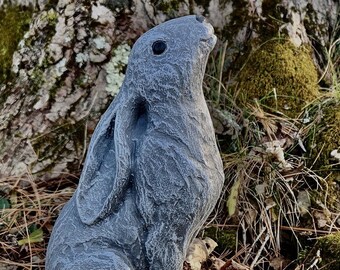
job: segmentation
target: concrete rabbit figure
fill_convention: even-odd
[[[78,188],[73,196],[63,209],[55,225],[48,247],[46,265],[46,270],[63,269],[82,270],[89,269],[144,270],[178,270],[182,269],[187,249],[216,204],[222,189],[224,178],[222,163],[216,143],[212,123],[202,91],[202,83],[208,56],[216,42],[212,26],[205,21],[203,17],[191,15],[168,21],[153,28],[138,39],[131,52],[125,79],[118,95],[102,117],[92,137]]]

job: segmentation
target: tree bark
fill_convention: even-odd
[[[13,56],[12,71],[14,75],[10,81],[3,82],[0,89],[0,176],[20,175],[28,172],[47,179],[66,174],[77,174],[80,169],[90,137],[100,116],[111,101],[123,77],[127,54],[136,38],[148,29],[168,19],[192,13],[204,15],[213,25],[220,40],[220,49],[228,41],[223,73],[227,74],[240,68],[244,63],[244,57],[259,40],[263,42],[278,35],[285,35],[297,47],[310,43],[314,48],[314,61],[319,70],[324,70],[328,60],[320,48],[328,48],[339,34],[338,30],[339,2],[335,0],[257,1],[226,1],[212,0],[208,1],[192,0],[179,1],[175,0],[122,0],[116,1],[60,0],[55,5],[46,1],[31,2],[36,8],[29,28]],[[12,4],[28,4],[21,1],[13,1]],[[331,78],[324,75],[325,84]],[[215,122],[225,120],[216,118]],[[0,2],[0,6],[4,7],[4,2]]]

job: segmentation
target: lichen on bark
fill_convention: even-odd
[[[38,13],[33,19],[29,29],[20,43],[18,49],[14,54],[12,71],[18,76],[13,85],[9,84],[2,87],[1,94],[5,97],[0,105],[0,135],[3,139],[0,148],[0,175],[19,175],[28,171],[49,178],[57,176],[64,172],[77,172],[83,157],[86,146],[86,134],[91,133],[100,115],[106,107],[110,98],[106,90],[105,71],[102,66],[109,59],[115,37],[115,20],[113,12],[98,2],[65,0],[60,0],[56,6]],[[76,61],[78,54],[86,55],[82,62]],[[98,46],[99,38],[102,42]]]
[[[12,57],[16,49],[19,42],[22,38],[29,25],[33,11],[31,7],[25,7],[15,6],[9,5],[0,7],[0,84],[9,79],[11,73]]]

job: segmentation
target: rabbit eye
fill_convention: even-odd
[[[159,41],[155,41],[152,46],[153,53],[156,55],[160,55],[161,54],[166,50],[167,46],[166,42],[161,40],[157,40]]]

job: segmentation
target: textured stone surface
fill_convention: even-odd
[[[216,203],[221,191],[224,179],[222,162],[217,148],[212,124],[202,90],[202,81],[208,56],[216,41],[211,25],[197,20],[195,16],[186,16],[162,24],[150,30],[137,41],[132,50],[124,83],[118,95],[101,119],[92,138],[78,188],[73,197],[64,208],[55,225],[48,247],[46,269],[124,269],[177,270],[181,269],[189,244],[196,235]],[[167,49],[158,55],[153,54],[152,45],[159,40],[166,42]]]

